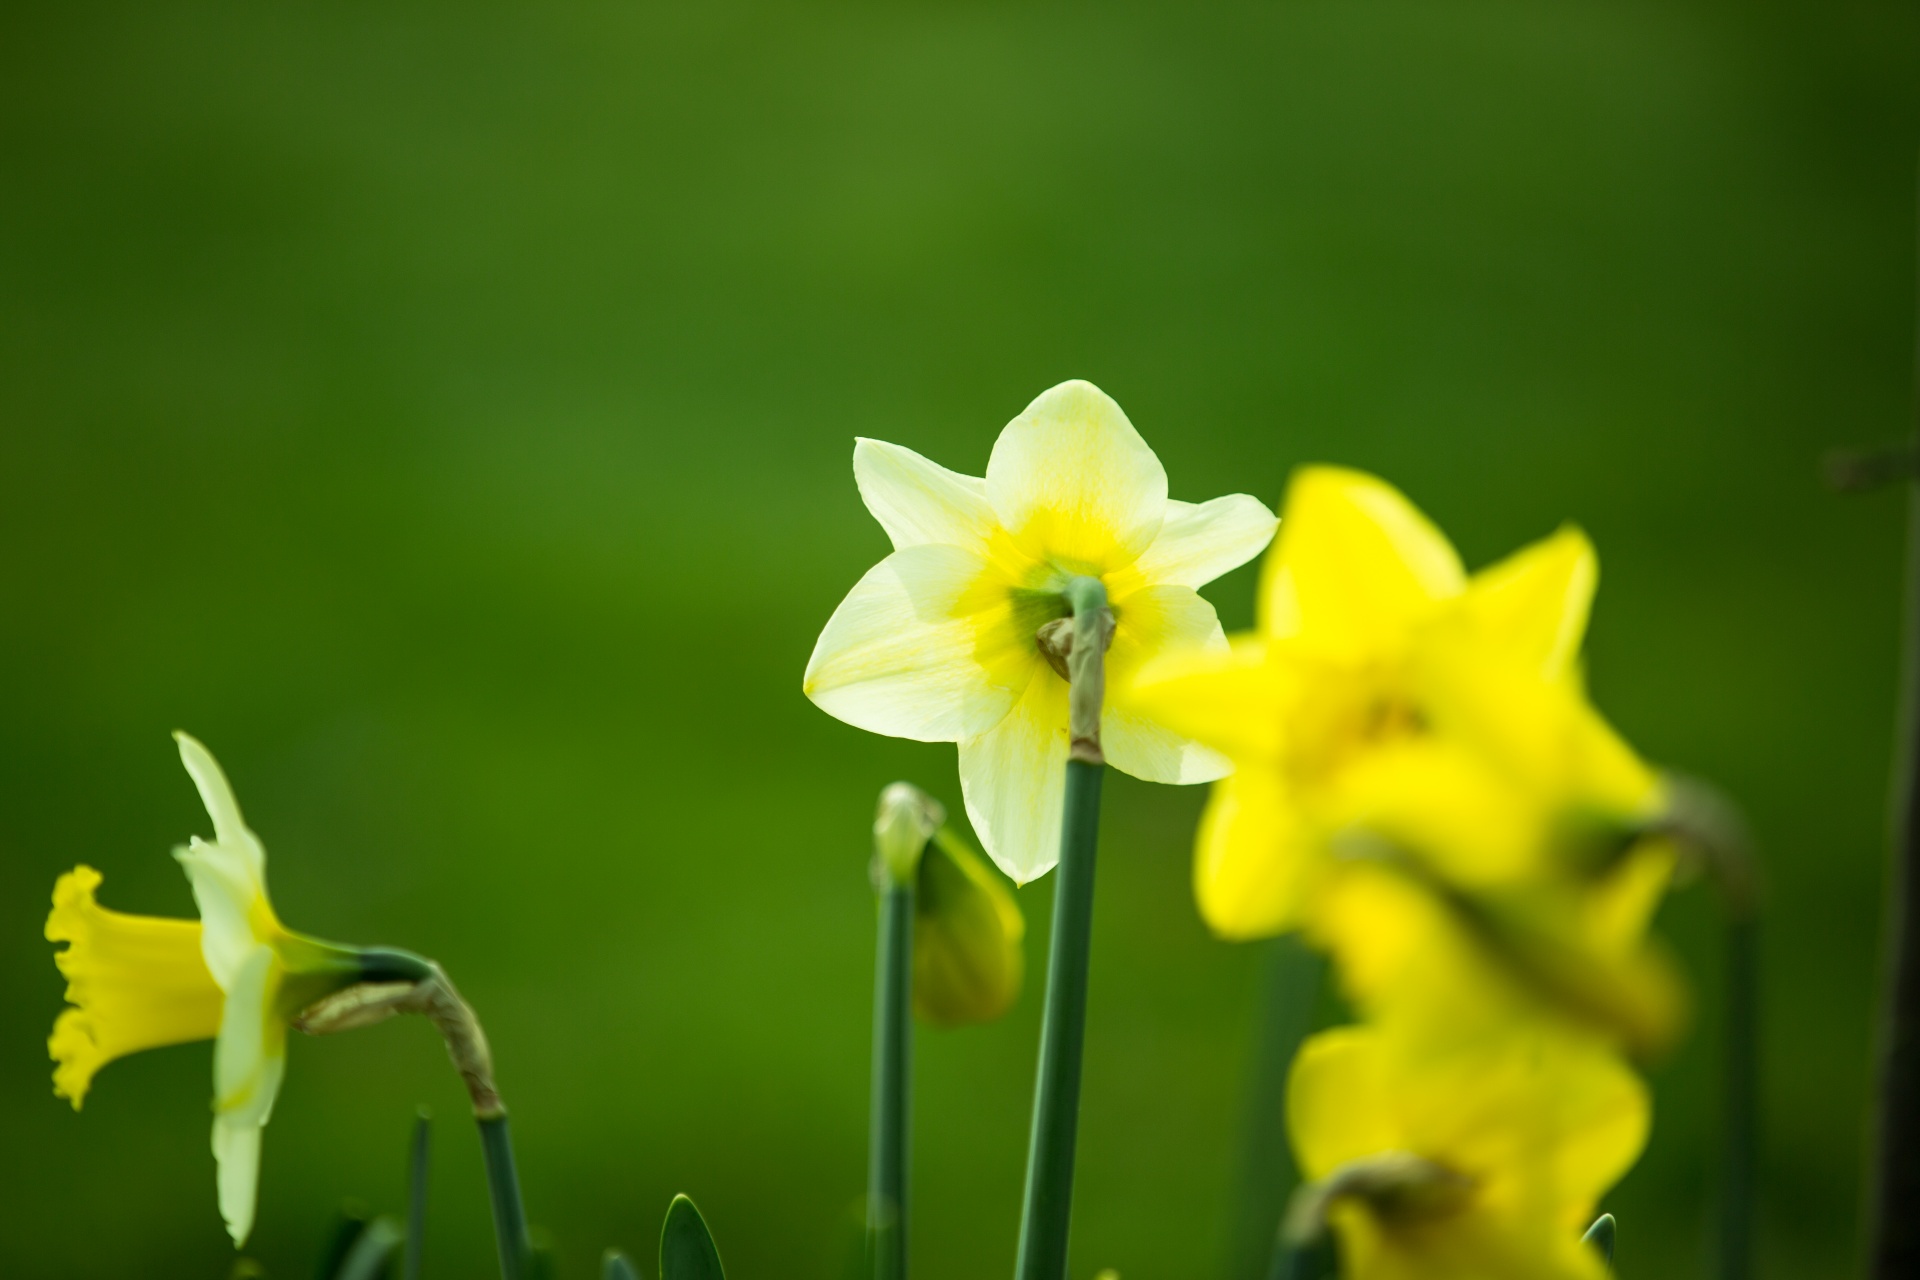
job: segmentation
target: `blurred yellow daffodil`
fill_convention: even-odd
[[[210,753],[196,739],[179,732],[179,751],[213,823],[214,840],[194,839],[174,852],[190,879],[201,917],[199,922],[128,915],[99,907],[94,898],[101,874],[84,865],[58,878],[45,931],[48,940],[69,944],[54,957],[67,982],[68,1008],[58,1017],[50,1041],[56,1091],[79,1109],[95,1072],[108,1061],[142,1049],[214,1038],[214,1150],[220,1211],[237,1246],[245,1240],[254,1218],[261,1136],[282,1080],[288,1023],[302,1008],[367,976],[360,952],[293,933],[280,924],[266,895],[263,846],[244,821],[228,781]]]
[[[1133,776],[1171,784],[1221,778],[1231,767],[1221,755],[1169,729],[1126,699],[1123,688],[1150,658],[1175,649],[1226,650],[1214,609],[1194,589],[1258,555],[1274,534],[1275,518],[1257,499],[1238,494],[1195,505],[1168,499],[1166,471],[1115,402],[1090,383],[1072,380],[1043,393],[1000,433],[982,479],[953,473],[902,447],[868,439],[858,441],[853,465],[861,496],[896,548],[851,590],[819,637],[803,678],[806,694],[831,715],[873,732],[919,740],[958,742],[962,789],[971,823],[989,855],[1018,883],[1034,879],[1055,865],[1061,824],[1063,780],[1069,751],[1068,685],[1037,643],[1039,629],[1070,612],[1063,590],[1076,577],[1097,577],[1105,587],[1116,624],[1106,666],[1112,698],[1104,709],[1100,738],[1108,761]]]
[[[1228,650],[1197,650],[1156,661],[1131,690],[1141,712],[1228,755],[1237,769],[1215,788],[1196,843],[1196,890],[1203,916],[1222,935],[1246,939],[1302,925],[1335,864],[1338,847],[1388,846],[1449,885],[1472,891],[1526,882],[1551,869],[1602,873],[1662,806],[1661,782],[1586,702],[1577,655],[1598,570],[1589,542],[1570,527],[1469,578],[1445,537],[1390,485],[1359,472],[1316,466],[1296,473],[1285,504],[1281,534],[1263,570],[1257,633],[1236,637]]]
[[[1329,1224],[1340,1237],[1345,1280],[1601,1280],[1607,1268],[1580,1239],[1601,1194],[1629,1168],[1645,1144],[1650,1110],[1644,1085],[1615,1058],[1548,1033],[1522,1033],[1495,1049],[1440,1055],[1411,1049],[1377,1028],[1349,1027],[1317,1035],[1303,1047],[1291,1074],[1287,1107],[1290,1133],[1308,1185],[1295,1201],[1288,1228],[1298,1238]]]

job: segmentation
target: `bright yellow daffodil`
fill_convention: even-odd
[[[1114,401],[1089,383],[1073,380],[1045,392],[999,434],[983,479],[953,473],[900,446],[862,438],[853,462],[861,495],[896,549],[862,578],[828,621],[808,662],[803,688],[816,705],[852,725],[889,736],[958,743],[962,787],[969,818],[986,851],[1018,883],[1040,876],[1057,861],[1064,773],[1069,750],[1067,685],[1035,641],[1040,627],[1069,613],[1063,590],[1074,577],[1097,577],[1105,586],[1115,621],[1101,738],[1107,761],[1136,777],[1166,783],[1193,783],[1221,778],[1230,766],[1221,755],[1169,729],[1126,699],[1123,688],[1150,658],[1176,649],[1225,650],[1225,640],[1212,606],[1194,590],[1258,554],[1272,537],[1275,517],[1255,498],[1237,494],[1196,505],[1169,499],[1163,466]]]
[[[1342,843],[1357,835],[1407,854],[1450,885],[1473,891],[1531,881],[1549,870],[1604,871],[1630,832],[1658,815],[1661,783],[1585,701],[1577,655],[1597,574],[1591,545],[1568,528],[1469,578],[1446,538],[1391,486],[1359,472],[1315,466],[1296,473],[1285,504],[1281,534],[1263,570],[1257,633],[1235,637],[1229,651],[1195,651],[1158,661],[1138,679],[1131,695],[1144,712],[1230,757],[1236,772],[1215,788],[1197,840],[1195,877],[1201,912],[1216,931],[1237,939],[1269,935],[1304,924]]]
[[[108,1061],[142,1049],[213,1038],[215,1084],[212,1138],[220,1211],[236,1244],[244,1243],[254,1219],[261,1137],[282,1081],[288,1025],[301,1008],[364,977],[359,952],[292,933],[280,924],[266,895],[263,846],[244,821],[230,786],[212,755],[195,738],[178,733],[179,751],[214,824],[214,840],[195,838],[174,852],[190,879],[201,917],[199,922],[134,916],[101,908],[93,896],[102,876],[86,865],[59,877],[45,931],[48,940],[69,944],[54,957],[68,983],[66,998],[73,1007],[61,1012],[49,1041],[56,1091],[79,1109],[94,1075]]]
[[[1287,1107],[1290,1132],[1303,1173],[1313,1183],[1295,1207],[1311,1224],[1324,1217],[1340,1238],[1345,1280],[1602,1280],[1607,1269],[1581,1238],[1602,1193],[1629,1168],[1645,1144],[1650,1112],[1645,1086],[1615,1058],[1547,1031],[1520,1032],[1496,1049],[1449,1054],[1425,1052],[1372,1027],[1348,1027],[1317,1035],[1303,1047],[1292,1070]]]

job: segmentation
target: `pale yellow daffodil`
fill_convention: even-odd
[[[1303,1046],[1292,1071],[1287,1105],[1290,1134],[1309,1189],[1296,1204],[1295,1232],[1326,1220],[1340,1237],[1345,1280],[1603,1280],[1607,1267],[1580,1239],[1602,1193],[1630,1167],[1646,1143],[1650,1107],[1644,1085],[1613,1056],[1542,1031],[1521,1032],[1509,1041],[1464,1053],[1435,1054],[1367,1026],[1320,1033]]]
[[[1038,629],[1069,613],[1064,588],[1075,577],[1096,577],[1104,584],[1115,620],[1100,740],[1109,763],[1139,778],[1171,784],[1218,779],[1230,769],[1225,759],[1134,706],[1122,692],[1132,676],[1157,654],[1188,648],[1225,651],[1225,640],[1213,608],[1195,589],[1257,555],[1272,537],[1276,519],[1258,500],[1239,494],[1195,505],[1168,499],[1165,470],[1115,402],[1091,384],[1072,380],[1043,393],[999,434],[982,479],[953,473],[900,446],[862,438],[855,449],[854,472],[864,500],[896,550],[864,576],[830,618],[808,662],[803,688],[816,705],[852,725],[889,736],[958,743],[962,787],[969,818],[986,851],[1018,883],[1040,876],[1057,861],[1064,773],[1069,751],[1068,686],[1036,643]]]
[[[211,754],[195,738],[179,733],[179,751],[213,822],[214,840],[193,839],[174,853],[189,876],[201,916],[199,922],[134,916],[100,908],[93,897],[101,875],[85,865],[59,878],[45,932],[48,939],[69,944],[56,955],[72,1006],[58,1017],[48,1048],[56,1062],[55,1091],[79,1109],[96,1071],[107,1062],[138,1050],[210,1038],[215,1039],[212,1147],[216,1159],[219,1208],[236,1245],[244,1242],[254,1220],[261,1136],[283,1079],[287,1026],[300,1009],[365,977],[359,952],[292,933],[279,923],[266,894],[263,846],[242,818],[230,785]]]
[[[1419,861],[1424,872],[1467,891],[1515,885],[1565,871],[1603,872],[1634,830],[1658,816],[1664,798],[1660,780],[1586,703],[1577,655],[1597,574],[1591,546],[1578,530],[1564,530],[1469,578],[1445,537],[1392,487],[1360,472],[1317,466],[1297,473],[1289,492],[1280,536],[1264,567],[1256,634],[1236,637],[1228,653],[1195,651],[1156,662],[1131,692],[1146,713],[1229,756],[1237,769],[1214,790],[1196,845],[1196,891],[1204,918],[1224,936],[1247,939],[1305,924],[1341,847],[1385,846]]]

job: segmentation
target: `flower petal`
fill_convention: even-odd
[[[1376,1033],[1366,1028],[1348,1025],[1311,1036],[1299,1049],[1289,1075],[1286,1104],[1288,1128],[1302,1170],[1310,1180],[1320,1180],[1350,1161],[1403,1148],[1405,1140],[1393,1122],[1394,1115],[1383,1077]]]
[[[183,730],[174,733],[183,763],[193,780],[214,825],[216,842],[232,849],[245,860],[253,879],[264,881],[264,852],[260,841],[245,823],[230,784],[220,766],[205,746]]]
[[[1298,635],[1317,647],[1365,657],[1400,644],[1405,628],[1431,611],[1434,602],[1460,594],[1466,580],[1456,553],[1438,529],[1393,487],[1365,473],[1332,467],[1307,467],[1296,473],[1289,490],[1274,554],[1268,558],[1261,593],[1262,631],[1276,637]]]
[[[1283,741],[1286,680],[1279,666],[1271,662],[1267,642],[1253,634],[1230,637],[1226,649],[1201,648],[1169,653],[1150,660],[1127,682],[1109,681],[1116,697],[1178,733],[1187,735],[1221,752],[1239,764],[1272,761],[1280,752]]]
[[[1322,856],[1306,831],[1301,817],[1269,770],[1246,768],[1216,783],[1196,836],[1194,877],[1196,898],[1203,919],[1221,937],[1238,940],[1272,936],[1299,925],[1321,870]]]
[[[861,496],[870,512],[886,531],[896,550],[927,544],[962,546],[982,551],[997,521],[987,501],[985,480],[952,472],[907,448],[879,440],[858,437],[854,457],[854,472]]]
[[[263,887],[251,876],[246,857],[227,844],[208,844],[195,836],[188,845],[174,849],[174,856],[188,875],[201,916],[201,949],[208,970],[223,991],[231,992],[242,967],[262,940],[255,929],[263,915],[271,920],[271,908],[266,906]]]
[[[1102,746],[1110,764],[1135,777],[1160,783],[1187,784],[1212,781],[1231,772],[1232,764],[1218,752],[1174,731],[1155,718],[1150,708],[1133,702],[1129,696],[1135,677],[1157,654],[1191,650],[1225,657],[1229,648],[1212,605],[1188,587],[1167,585],[1137,591],[1114,603],[1116,628],[1107,659],[1109,697],[1102,718]]]
[[[968,817],[984,849],[1013,881],[1023,885],[1048,871],[1057,863],[1062,832],[1065,768],[1069,749],[1067,684],[1048,670],[1033,678],[1020,702],[990,732],[960,741],[958,762]]]
[[[955,741],[990,730],[1011,710],[1042,660],[1031,638],[1044,616],[1027,625],[1024,615],[1032,603],[996,581],[982,555],[955,546],[921,545],[895,552],[864,575],[830,618],[809,659],[803,683],[806,694],[827,713],[869,732],[924,741]]]
[[[1133,567],[1144,581],[1197,588],[1251,560],[1270,544],[1278,525],[1277,518],[1261,501],[1248,495],[1234,493],[1198,505],[1170,499],[1159,534]]]
[[[271,1114],[284,1074],[286,1027],[272,1008],[278,995],[278,961],[271,947],[261,946],[247,957],[227,995],[220,1031],[215,1043],[215,1119],[211,1138],[218,1167],[218,1193],[221,1213],[237,1245],[245,1240],[253,1222],[259,1160],[260,1131]]]
[[[1585,630],[1599,570],[1592,545],[1580,529],[1569,526],[1473,576],[1464,603],[1481,640],[1527,665],[1545,679],[1557,679],[1572,672]]]
[[[1077,380],[1060,384],[1039,396],[1000,433],[989,459],[986,478],[987,497],[1000,522],[1023,552],[1074,573],[1098,574],[1124,568],[1139,558],[1155,541],[1167,508],[1167,479],[1161,463],[1112,399],[1088,382]]]

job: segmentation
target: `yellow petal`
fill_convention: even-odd
[[[988,856],[1019,885],[1043,875],[1057,863],[1062,829],[1063,793],[1069,745],[1067,683],[1045,669],[1030,682],[1021,700],[996,727],[980,736],[963,740],[959,746],[959,770],[968,817]]]
[[[1060,384],[1039,396],[1002,431],[994,446],[986,473],[987,496],[1001,524],[1026,554],[1072,573],[1099,575],[1127,567],[1148,550],[1160,532],[1167,507],[1167,479],[1160,462],[1113,400],[1088,382],[1075,380]]]
[[[95,1072],[108,1061],[143,1049],[212,1038],[220,1026],[223,998],[202,957],[200,927],[196,922],[129,915],[98,907],[93,893],[102,879],[91,867],[81,866],[58,878],[44,935],[50,940],[69,944],[54,957],[67,982],[66,998],[72,1006],[59,1015],[48,1048],[57,1065],[54,1090],[79,1109]]]
[[[1301,816],[1273,774],[1264,770],[1246,768],[1215,784],[1196,837],[1195,894],[1202,918],[1221,937],[1247,939],[1274,935],[1298,926],[1311,900],[1321,872],[1323,855],[1307,831]]]
[[[1466,580],[1456,553],[1438,529],[1393,487],[1364,473],[1331,467],[1309,467],[1296,472],[1284,505],[1280,532],[1264,571],[1261,598],[1262,631],[1276,637],[1297,635],[1321,650],[1358,658],[1395,650],[1404,643],[1405,629],[1431,613],[1434,603],[1460,594]]]
[[[1115,633],[1107,658],[1108,697],[1102,720],[1102,745],[1109,763],[1136,778],[1168,784],[1189,784],[1216,780],[1231,771],[1231,763],[1217,752],[1174,731],[1159,720],[1148,706],[1137,704],[1130,695],[1135,676],[1158,654],[1180,651],[1227,655],[1227,643],[1212,606],[1190,588],[1165,585],[1146,588],[1114,601]]]
[[[854,458],[855,478],[865,505],[887,533],[896,550],[919,545],[953,545],[983,552],[996,523],[983,479],[955,473],[902,446],[866,438],[858,438]]]
[[[1278,521],[1260,500],[1240,493],[1196,504],[1169,499],[1159,534],[1132,568],[1144,583],[1177,585],[1194,589],[1253,559],[1271,543]]]
[[[1462,603],[1472,619],[1478,642],[1494,647],[1542,679],[1559,679],[1573,671],[1584,634],[1598,575],[1597,559],[1590,541],[1580,529],[1569,526],[1474,575]]]
[[[1048,616],[1028,617],[1042,603],[1000,584],[981,554],[954,546],[922,545],[895,552],[861,578],[827,623],[809,660],[803,686],[808,696],[831,715],[871,732],[923,741],[955,741],[987,731],[1005,717],[1043,663],[1031,637]]]
[[[1373,1155],[1406,1149],[1406,1139],[1395,1122],[1397,1113],[1387,1092],[1375,1033],[1360,1027],[1343,1027],[1311,1036],[1299,1049],[1290,1073],[1286,1101],[1289,1132],[1301,1169],[1309,1180],[1321,1180],[1345,1163]]]
[[[1209,745],[1239,764],[1270,763],[1280,755],[1285,729],[1286,683],[1282,669],[1271,661],[1267,642],[1252,635],[1231,636],[1225,649],[1209,646],[1169,652],[1151,658],[1129,678],[1109,680],[1116,699],[1177,733]]]

